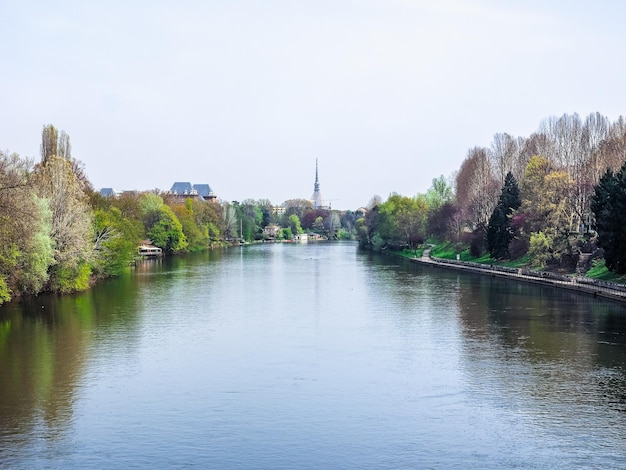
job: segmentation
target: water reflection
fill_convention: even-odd
[[[128,275],[96,286],[92,291],[72,297],[41,297],[0,309],[0,467],[95,467],[196,466],[200,468],[474,468],[582,466],[615,467],[625,464],[626,443],[620,432],[626,424],[626,311],[624,306],[571,293],[428,267],[357,251],[353,244],[258,245],[141,263]]]
[[[77,391],[81,387],[86,370],[85,366],[93,352],[103,344],[109,344],[108,348],[120,350],[110,344],[124,345],[121,349],[131,347],[137,324],[135,314],[136,297],[133,293],[134,278],[129,275],[98,286],[91,291],[74,296],[59,297],[46,295],[26,299],[3,307],[0,311],[0,408],[0,441],[0,455],[11,452],[29,442],[24,437],[34,434],[45,440],[62,440],[71,424]],[[30,442],[31,447],[38,442]]]
[[[477,276],[462,284],[458,306],[465,338],[463,355],[468,378],[481,393],[492,393],[496,389],[498,397],[515,402],[520,409],[533,410],[533,415],[549,430],[558,423],[563,433],[566,428],[574,436],[578,435],[582,440],[590,432],[605,430],[606,422],[616,419],[609,410],[625,411],[626,371],[626,349],[623,339],[626,332],[626,311],[624,306],[565,291],[531,285],[515,284],[504,280]],[[598,418],[598,413],[607,421],[588,421],[583,431],[568,421],[573,416]],[[608,343],[607,334],[614,340]]]

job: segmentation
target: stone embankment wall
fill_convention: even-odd
[[[542,271],[535,271],[523,268],[513,268],[501,266],[488,265],[464,261],[435,258],[430,257],[429,250],[425,250],[423,257],[409,259],[414,262],[431,266],[464,270],[490,276],[514,279],[519,281],[563,288],[610,299],[626,302],[626,286],[621,284],[587,278],[583,276],[572,276]]]

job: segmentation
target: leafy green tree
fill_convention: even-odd
[[[161,214],[160,213],[161,209],[164,204],[163,198],[153,193],[144,193],[139,196],[139,207],[143,224],[147,232],[159,219]]]
[[[368,231],[367,224],[365,216],[358,219],[355,224],[356,236],[359,242],[359,247],[365,247],[368,242]]]
[[[426,197],[418,196],[413,198],[392,194],[384,203],[380,204],[368,212],[367,219],[370,232],[370,241],[373,242],[373,234],[377,233],[385,243],[389,243],[393,245],[407,245],[414,246],[420,243],[425,237],[428,208]]]
[[[239,207],[241,212],[241,219],[243,220],[244,238],[248,240],[260,239],[262,236],[262,226],[263,214],[260,206],[257,205],[256,201],[249,199],[244,201]]]
[[[148,231],[147,234],[154,245],[162,249],[167,253],[171,254],[183,251],[187,248],[187,241],[182,229],[182,225],[170,207],[163,204],[159,210],[157,220]]]
[[[514,236],[511,226],[511,217],[514,211],[518,209],[521,205],[520,191],[516,180],[510,171],[506,176],[498,202],[489,220],[487,231],[487,248],[492,258],[499,259],[504,259],[509,257],[509,244],[513,240]]]
[[[290,215],[288,219],[289,223],[289,227],[291,231],[292,234],[299,234],[303,233],[303,229],[301,225],[300,220],[297,214],[294,213]]]
[[[105,277],[120,275],[128,267],[133,260],[143,232],[138,221],[134,222],[122,216],[121,211],[115,207],[107,209],[98,209],[94,210],[95,258],[93,263],[94,271],[97,275]]]
[[[440,177],[432,179],[432,186],[428,190],[426,194],[426,199],[428,206],[431,210],[435,210],[452,200],[453,195],[453,191],[451,186],[443,175],[438,176]]]
[[[198,226],[202,231],[207,240],[208,244],[219,239],[221,235],[219,227],[222,220],[221,210],[222,212],[222,206],[211,202],[194,200],[192,203],[192,208],[195,221]]]
[[[595,227],[598,234],[598,244],[605,252],[604,256],[607,268],[612,271],[621,274],[626,273],[626,162],[615,175],[610,169],[606,171],[595,188],[591,203],[591,209],[595,216]]]
[[[185,204],[176,204],[171,206],[171,207],[181,224],[183,232],[188,243],[188,247],[190,251],[197,251],[202,249],[208,245],[208,234],[206,229],[201,229],[196,222],[194,215],[191,199],[188,199]]]

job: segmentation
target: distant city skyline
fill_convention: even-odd
[[[35,0],[27,2],[0,2],[0,52],[4,60],[0,98],[5,111],[0,118],[0,148],[38,160],[42,126],[50,124],[70,134],[74,157],[85,164],[86,173],[95,188],[110,187],[120,190],[168,190],[173,180],[208,182],[222,200],[268,199],[274,204],[311,195],[312,162],[317,158],[323,171],[323,192],[337,209],[356,209],[377,194],[384,200],[393,192],[409,196],[426,192],[434,177],[451,177],[474,146],[489,147],[496,132],[528,137],[546,117],[577,113],[582,117],[596,111],[614,121],[624,112],[626,68],[624,63],[626,6],[623,2],[535,1],[522,2],[386,0],[295,2],[285,0],[209,2],[81,2],[62,0],[53,3]]]

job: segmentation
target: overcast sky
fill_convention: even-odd
[[[409,196],[425,192],[438,175],[448,176],[458,169],[471,146],[489,146],[495,133],[502,132],[528,137],[545,117],[599,112],[613,121],[626,112],[626,3],[612,0],[586,1],[372,0],[144,1],[66,2],[0,0],[0,105],[0,149],[39,159],[42,126],[49,123],[70,134],[74,157],[82,161],[95,188],[168,190],[175,180],[210,184],[221,200],[268,199],[275,205],[292,198],[311,198],[318,158],[321,192],[337,209],[353,209],[366,204],[374,194],[386,199],[392,191]]]

